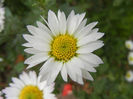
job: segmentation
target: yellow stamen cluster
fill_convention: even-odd
[[[65,62],[69,60],[74,56],[76,55],[77,45],[77,40],[72,36],[66,34],[64,35],[60,35],[56,37],[55,38],[52,43],[51,47],[52,51],[51,50],[51,55],[55,57],[55,59],[60,60]]]
[[[128,78],[132,77],[131,76],[130,73],[127,73],[126,76]]]
[[[19,99],[43,99],[43,93],[37,86],[27,85],[29,86],[25,86],[21,91],[19,97]]]
[[[127,44],[127,48],[131,48],[130,44]]]
[[[129,58],[130,61],[133,61],[133,57],[131,55]]]

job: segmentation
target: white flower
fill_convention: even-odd
[[[0,6],[0,31],[1,33],[4,28],[4,24],[5,14],[5,9],[4,8]]]
[[[4,3],[5,0],[0,0],[0,4],[1,6],[3,2]]]
[[[133,80],[133,71],[129,70],[126,74],[125,78],[128,82],[132,82]]]
[[[3,94],[0,90],[0,99],[3,99],[2,94]]]
[[[133,65],[133,52],[130,52],[128,56],[128,63],[131,65]]]
[[[125,43],[125,45],[129,50],[133,50],[133,42],[131,40],[127,40]]]
[[[1,92],[3,91],[0,91],[0,95],[1,97],[3,93]]]
[[[54,84],[52,84],[48,86],[46,81],[41,82],[41,80],[40,82],[41,76],[37,77],[36,73],[33,71],[31,71],[28,73],[23,72],[19,77],[19,79],[17,78],[12,78],[13,83],[11,83],[10,82],[9,87],[5,88],[3,91],[4,95],[5,93],[6,99],[56,99],[55,95],[53,94],[52,93],[53,89],[54,91]]]
[[[4,61],[2,60],[4,59],[0,57],[0,62]]]
[[[93,79],[89,72],[95,72],[97,71],[93,68],[104,62],[99,58],[99,57],[92,53],[94,51],[100,48],[104,45],[103,41],[97,40],[99,39],[105,34],[103,33],[98,32],[98,28],[93,29],[97,22],[89,23],[91,24],[86,25],[87,19],[84,19],[85,13],[80,14],[76,14],[73,10],[70,14],[66,20],[66,18],[65,14],[59,10],[57,15],[56,17],[55,13],[50,10],[48,13],[48,23],[44,18],[44,20],[47,25],[47,26],[41,23],[42,22],[37,22],[38,27],[30,26],[32,25],[27,26],[28,29],[31,34],[32,35],[26,34],[22,36],[29,42],[22,45],[28,47],[25,51],[26,52],[34,55],[32,56],[25,61],[25,65],[26,64],[30,65],[27,67],[30,68],[40,63],[45,62],[41,68],[40,71],[40,75],[42,75],[42,79],[44,80],[48,80],[48,84],[54,81],[59,73],[60,71],[64,81],[67,81],[67,75],[69,75],[72,80],[79,83],[79,84],[83,84],[83,78],[90,80],[94,80]]]

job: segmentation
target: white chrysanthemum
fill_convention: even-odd
[[[127,40],[125,43],[125,45],[129,50],[133,50],[133,42],[131,40]]]
[[[70,14],[66,20],[66,18],[65,14],[59,10],[57,17],[54,12],[50,11],[48,13],[48,23],[44,18],[44,20],[47,25],[47,26],[41,23],[42,22],[37,22],[38,27],[30,26],[32,25],[27,26],[27,27],[29,31],[32,35],[26,34],[22,36],[29,42],[22,45],[30,48],[25,49],[25,53],[26,52],[34,55],[32,56],[25,61],[25,64],[29,64],[28,68],[30,68],[40,63],[45,62],[41,68],[40,71],[40,75],[42,75],[43,80],[48,80],[49,83],[53,82],[56,78],[60,71],[62,76],[62,77],[66,82],[67,80],[67,75],[69,75],[72,80],[81,84],[83,84],[83,78],[90,80],[94,80],[93,79],[89,72],[95,72],[97,71],[93,68],[104,62],[100,58],[91,52],[95,51],[100,48],[104,45],[103,41],[97,40],[99,39],[105,34],[103,33],[98,32],[98,28],[93,29],[97,22],[89,23],[91,24],[86,25],[87,19],[84,19],[85,13],[81,14],[76,14],[73,10]]]
[[[4,28],[4,24],[5,14],[5,10],[1,5],[0,8],[0,31],[1,33]]]
[[[128,63],[131,65],[133,65],[133,52],[130,52],[128,56]]]
[[[9,87],[5,88],[3,91],[4,95],[5,93],[6,99],[56,99],[55,95],[53,94],[52,93],[53,89],[54,91],[54,84],[52,84],[48,86],[46,81],[41,82],[41,80],[40,82],[41,76],[37,77],[36,73],[33,71],[31,71],[28,73],[23,72],[19,77],[19,79],[17,78],[12,78],[13,83],[11,83],[10,82]]]
[[[133,71],[129,70],[126,74],[125,78],[128,82],[132,82],[133,80]]]

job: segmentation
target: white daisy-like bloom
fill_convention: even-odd
[[[5,14],[5,8],[1,6],[3,5],[1,3],[0,5],[0,32],[2,32],[4,28],[4,24]]]
[[[0,99],[3,99],[2,94],[3,94],[0,90]]]
[[[93,29],[97,23],[98,22],[89,23],[91,24],[86,25],[87,19],[84,19],[85,15],[85,13],[79,14],[74,14],[76,13],[72,10],[67,19],[64,13],[59,10],[57,16],[54,12],[50,10],[48,13],[48,21],[47,21],[43,18],[44,22],[45,21],[46,25],[42,24],[42,23],[37,21],[37,27],[30,25],[27,26],[28,29],[31,34],[32,35],[26,34],[23,35],[24,39],[28,42],[22,45],[28,47],[24,51],[33,55],[25,61],[25,64],[28,64],[28,68],[30,68],[34,66],[43,62],[45,62],[41,68],[40,69],[40,73],[38,74],[42,75],[42,80],[46,80],[49,82],[47,83],[52,83],[56,78],[60,71],[64,81],[68,81],[68,75],[74,81],[80,83],[78,84],[83,84],[83,78],[90,80],[94,80],[93,79],[89,72],[96,72],[95,68],[93,68],[104,62],[100,58],[91,52],[95,51],[100,48],[104,45],[103,41],[97,40],[99,39],[105,34],[103,33],[98,32],[98,28]]]
[[[131,40],[127,40],[125,43],[126,48],[130,49],[128,50],[133,50],[133,41]]]
[[[1,97],[2,93],[0,90],[0,95]]]
[[[129,82],[133,82],[133,71],[129,70],[126,74],[125,79]]]
[[[0,62],[3,62],[3,58],[0,57]]]
[[[40,82],[41,76],[37,77],[36,73],[33,71],[31,71],[28,73],[23,72],[19,77],[20,78],[14,78],[16,77],[12,78],[12,80],[13,82],[9,84],[9,87],[8,87],[4,89],[3,88],[3,92],[5,95],[6,99],[57,99],[54,94],[52,94],[53,89],[54,91],[54,83],[48,86],[46,81],[41,82],[41,80]]]
[[[128,63],[131,65],[133,65],[133,52],[130,52],[128,56]]]

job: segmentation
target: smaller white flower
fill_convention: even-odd
[[[133,50],[133,42],[131,40],[127,40],[125,43],[126,48],[130,49],[128,50]]]
[[[0,57],[0,62],[3,62],[3,58]]]
[[[133,71],[129,70],[126,74],[125,78],[128,82],[132,82],[133,80]]]
[[[2,96],[2,91],[0,91],[0,96]]]
[[[53,94],[52,93],[53,89],[54,91],[54,84],[51,84],[48,86],[46,81],[42,81],[42,82],[40,81],[41,77],[42,76],[37,77],[36,73],[33,71],[31,71],[28,73],[23,72],[19,77],[19,79],[17,78],[12,78],[13,83],[11,83],[10,82],[9,87],[8,87],[3,90],[4,95],[5,93],[6,99],[56,99],[55,95]]]
[[[131,65],[133,65],[133,52],[130,52],[128,56],[128,63]]]
[[[3,94],[0,90],[0,99],[3,99],[2,94]]]
[[[3,2],[4,3],[5,0],[0,0],[0,4],[1,6]]]
[[[5,21],[4,23],[5,15],[5,8],[0,5],[0,31],[1,33],[4,28],[4,25]]]

